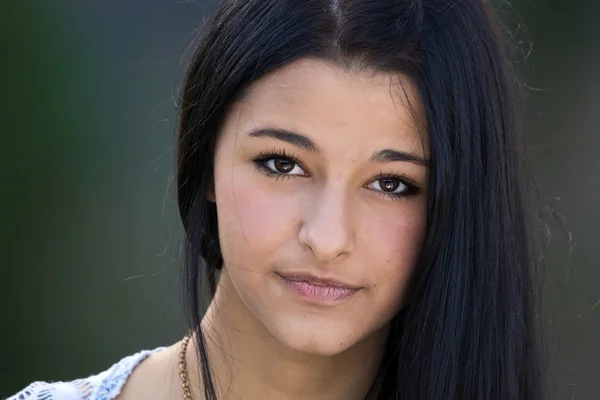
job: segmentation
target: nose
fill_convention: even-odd
[[[298,236],[301,245],[311,251],[318,263],[329,263],[345,257],[353,251],[354,245],[354,234],[350,200],[341,187],[329,187],[322,190],[308,206],[299,231]]]

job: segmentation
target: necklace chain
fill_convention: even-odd
[[[184,400],[192,400],[189,383],[187,375],[187,363],[186,361],[187,347],[191,338],[191,333],[189,333],[183,338],[179,355],[179,369],[180,383],[183,390],[183,395]]]
[[[184,400],[193,400],[191,395],[189,382],[187,375],[187,364],[186,360],[187,348],[190,340],[192,336],[191,332],[184,336],[181,345],[179,356],[179,368],[180,384],[182,388],[183,392],[183,396]]]

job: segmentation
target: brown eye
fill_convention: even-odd
[[[305,176],[307,175],[298,162],[287,158],[279,157],[274,157],[272,158],[268,158],[260,162],[269,173],[281,175],[294,176]]]
[[[402,184],[400,180],[396,178],[381,178],[377,181],[382,191],[387,192],[395,192]]]
[[[396,198],[405,196],[416,189],[414,186],[405,183],[401,177],[391,176],[382,176],[372,181],[367,187],[368,188],[389,196]]]
[[[293,170],[296,164],[293,162],[288,160],[282,159],[274,159],[273,162],[275,168],[278,172],[283,173],[288,173]]]

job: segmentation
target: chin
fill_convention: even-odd
[[[281,338],[277,338],[282,345],[290,350],[308,355],[326,357],[332,357],[340,354],[352,347],[353,343],[346,344],[335,337],[318,338],[313,334],[308,335],[303,335]]]
[[[312,318],[306,316],[299,318],[294,318],[290,321],[286,321],[282,318],[272,325],[272,329],[269,329],[274,338],[284,347],[293,351],[316,356],[331,357],[342,353],[355,345],[359,340],[361,335],[357,335],[356,329],[347,325],[337,321],[333,318],[329,318],[325,320],[322,318]]]

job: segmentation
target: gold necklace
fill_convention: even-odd
[[[187,348],[190,340],[192,336],[191,332],[184,336],[181,345],[179,356],[180,384],[183,390],[184,400],[193,400],[191,395],[189,382],[187,378],[187,365],[186,358]]]
[[[184,336],[181,346],[181,349],[179,355],[179,366],[180,374],[179,372],[180,379],[180,383],[183,390],[184,400],[192,400],[189,384],[187,377],[187,366],[186,359],[187,347],[192,335],[189,333]]]

